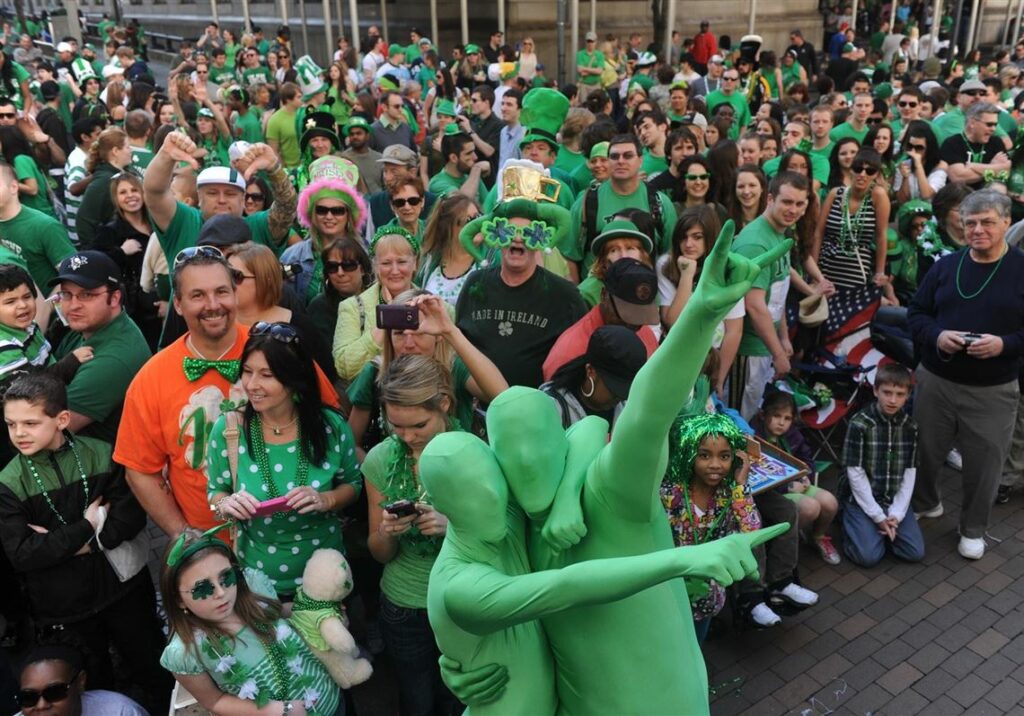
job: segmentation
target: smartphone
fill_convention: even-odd
[[[751,437],[747,437],[747,452],[752,462],[755,462],[761,458],[761,443],[755,438]]]
[[[400,518],[419,513],[415,503],[409,500],[399,500],[394,502],[384,505],[385,510],[396,517]]]
[[[376,319],[378,328],[396,330],[416,330],[419,326],[419,306],[395,305],[389,305],[381,304],[376,307]]]
[[[259,504],[254,512],[254,517],[262,517],[271,515],[280,512],[289,510],[290,508],[287,504],[287,497],[279,497],[264,501]]]

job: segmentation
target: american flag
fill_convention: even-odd
[[[824,327],[825,343],[833,343],[869,325],[881,304],[882,290],[874,285],[857,288],[841,288],[828,299],[829,314]]]

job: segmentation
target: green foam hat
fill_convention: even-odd
[[[570,104],[568,99],[561,91],[551,88],[536,88],[529,91],[523,99],[520,121],[527,129],[519,145],[521,147],[533,141],[545,141],[557,151],[559,144],[557,135],[569,111]]]
[[[302,91],[304,101],[308,101],[321,92],[325,91],[325,86],[322,77],[324,72],[309,55],[304,55],[295,62],[294,68],[297,75],[296,80]]]
[[[345,124],[342,129],[343,136],[347,137],[351,129],[356,128],[362,129],[369,133],[371,132],[371,125],[364,117],[357,115],[351,117]]]
[[[601,247],[608,241],[621,238],[635,239],[640,241],[649,255],[654,254],[654,244],[651,238],[639,231],[638,227],[631,221],[623,219],[619,219],[607,222],[602,231],[592,242],[592,252],[595,256],[599,255]]]
[[[436,113],[440,116],[456,117],[457,113],[454,102],[449,99],[439,99],[436,103]]]
[[[457,123],[449,123],[445,128],[444,132],[444,136],[452,136],[464,133],[460,127]]]

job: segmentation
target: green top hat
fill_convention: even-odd
[[[352,128],[357,128],[362,129],[368,133],[371,133],[371,125],[363,116],[356,115],[349,118],[342,129],[343,136],[347,137]]]
[[[440,116],[456,117],[457,113],[454,102],[449,99],[439,99],[436,103],[436,113]]]
[[[529,91],[523,99],[520,121],[527,129],[520,143],[520,147],[534,141],[546,141],[556,152],[559,146],[557,135],[569,111],[570,104],[568,99],[561,91],[551,88],[536,88]]]
[[[336,124],[334,116],[328,112],[310,112],[305,115],[303,122],[303,131],[300,141],[300,151],[305,152],[309,142],[313,138],[318,136],[329,138],[336,152],[341,149],[341,142],[336,131]]]

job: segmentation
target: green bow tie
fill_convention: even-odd
[[[239,359],[229,360],[213,360],[185,357],[183,364],[184,374],[191,383],[198,380],[210,370],[215,370],[231,383],[238,381],[241,366]]]

